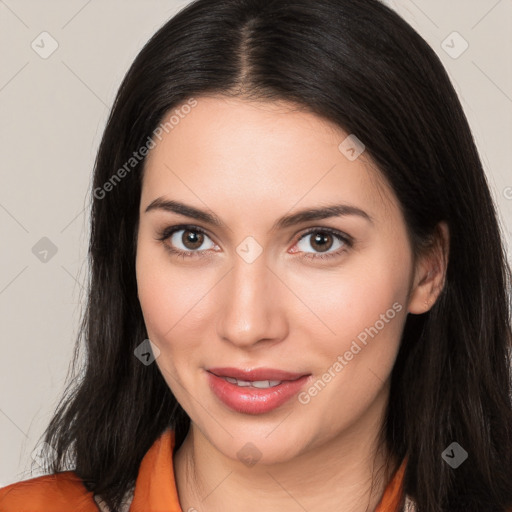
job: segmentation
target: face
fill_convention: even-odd
[[[170,388],[191,419],[193,427],[218,450],[233,460],[248,441],[257,447],[262,462],[272,463],[289,460],[344,436],[354,438],[369,425],[376,426],[387,396],[390,375],[398,350],[414,277],[412,254],[403,218],[394,195],[363,151],[356,159],[358,146],[345,140],[348,134],[334,124],[286,104],[259,103],[216,97],[199,97],[195,106],[156,141],[146,160],[140,206],[136,265],[138,294],[150,340],[161,351],[155,361]],[[219,368],[239,369],[224,371],[239,380],[227,382]],[[297,214],[339,205],[328,213]],[[246,376],[244,370],[267,369]],[[244,375],[257,385],[244,385]],[[293,375],[278,374],[277,369]]]

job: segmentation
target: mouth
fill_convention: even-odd
[[[248,414],[261,414],[272,410],[282,405],[298,392],[310,378],[311,374],[298,373],[275,369],[265,368],[259,368],[252,370],[245,370],[234,368],[211,368],[206,370],[210,388],[220,401],[237,412]]]
[[[227,367],[229,368],[212,368],[207,371],[218,377],[225,379],[229,383],[234,384],[240,387],[253,387],[263,389],[277,386],[283,382],[291,382],[299,379],[307,374],[295,373],[277,369],[263,368],[259,368],[251,370],[246,370]]]

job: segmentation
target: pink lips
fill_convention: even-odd
[[[272,410],[282,405],[295,395],[305,384],[312,374],[302,374],[267,368],[259,368],[252,370],[243,370],[235,368],[209,368],[206,373],[209,385],[216,396],[226,405],[237,412],[249,414],[261,414]],[[241,387],[234,383],[229,382],[223,377],[229,377],[245,381],[283,381],[276,386],[265,388],[258,388],[250,386]]]

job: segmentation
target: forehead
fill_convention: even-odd
[[[231,213],[278,212],[298,206],[345,201],[349,204],[364,205],[378,217],[378,209],[396,206],[393,194],[364,152],[354,160],[350,160],[339,146],[350,135],[333,123],[290,103],[268,103],[221,97],[199,97],[195,106],[179,117],[176,122],[155,141],[156,145],[148,154],[145,164],[141,208],[159,196],[187,199],[199,207],[207,206],[215,211],[229,209]]]

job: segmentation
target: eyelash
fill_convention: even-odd
[[[318,233],[327,233],[333,236],[346,245],[334,252],[324,254],[320,253],[315,254],[309,253],[305,253],[299,257],[309,260],[325,260],[340,256],[354,245],[351,237],[331,228],[325,228],[316,227],[310,229],[301,235],[295,243],[299,243],[302,239],[311,234]],[[177,225],[164,228],[164,229],[158,233],[157,240],[163,243],[164,247],[173,255],[185,259],[193,257],[204,257],[199,254],[204,251],[184,251],[177,249],[165,243],[173,234],[179,231],[184,230],[202,234],[210,238],[208,234],[202,229],[197,226],[191,225]]]

